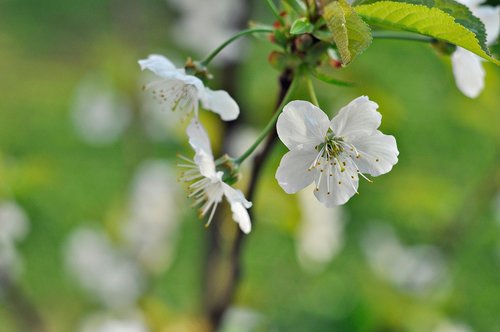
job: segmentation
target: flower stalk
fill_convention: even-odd
[[[296,85],[297,79],[293,79],[290,86],[281,102],[277,108],[273,116],[259,135],[256,140],[241,156],[234,160],[235,164],[240,164],[246,160],[255,150],[260,144],[268,135],[270,131],[274,129],[277,119],[286,103],[289,99],[295,89]]]
[[[258,33],[272,33],[274,29],[266,28],[253,28],[249,29],[243,30],[237,33],[224,42],[213,51],[204,59],[199,63],[203,66],[208,66],[209,64],[222,50],[233,42],[242,37],[248,35]]]

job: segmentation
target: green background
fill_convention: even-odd
[[[259,331],[430,331],[437,322],[446,319],[465,323],[475,331],[499,331],[500,286],[500,227],[498,212],[500,117],[499,106],[500,74],[493,64],[486,64],[486,88],[478,99],[472,100],[461,95],[454,83],[449,59],[439,56],[426,44],[376,39],[371,47],[347,68],[339,70],[339,77],[357,84],[351,89],[315,82],[323,109],[330,115],[357,96],[366,95],[378,103],[383,116],[382,131],[396,136],[400,153],[399,162],[389,174],[376,178],[374,184],[361,182],[359,195],[350,200],[344,209],[347,220],[342,251],[320,273],[308,273],[301,268],[296,257],[296,234],[300,213],[295,196],[286,196],[274,179],[274,172],[286,148],[280,144],[269,160],[254,203],[256,228],[249,236],[243,257],[244,276],[236,297],[236,305],[258,311],[264,319]],[[112,234],[117,226],[116,217],[124,207],[130,180],[142,159],[165,158],[176,162],[175,152],[191,155],[186,140],[150,141],[141,128],[139,113],[142,95],[137,61],[153,52],[181,58],[192,53],[180,47],[171,29],[176,14],[162,1],[74,1],[51,0],[41,2],[6,0],[0,6],[0,199],[14,199],[26,210],[31,222],[30,234],[18,247],[24,261],[24,272],[19,280],[20,286],[39,311],[50,331],[73,331],[84,314],[98,309],[99,305],[88,297],[65,271],[63,264],[63,243],[72,230],[91,220]],[[146,295],[140,304],[153,331],[171,331],[174,326],[188,326],[200,319],[200,298],[206,231],[193,212],[187,211],[182,221],[176,256],[171,268],[161,276],[152,278]],[[392,225],[404,245],[430,244],[439,248],[445,258],[447,273],[446,285],[427,294],[415,295],[400,289],[374,272],[362,252],[361,237],[374,221]],[[134,112],[132,124],[115,144],[97,147],[85,144],[75,134],[69,114],[76,86],[85,75],[96,71],[109,78],[117,89],[131,100]],[[240,66],[236,98],[246,111],[245,120],[258,130],[264,126],[273,107],[278,73],[267,62],[267,55],[274,48],[263,40],[252,39]],[[0,332],[16,332],[16,326],[5,302],[0,302]],[[257,2],[252,18],[266,22],[272,21],[262,2]],[[214,116],[206,115],[205,120],[216,145],[220,126]],[[304,92],[295,97],[308,98]]]

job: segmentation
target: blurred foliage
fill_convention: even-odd
[[[361,183],[360,194],[346,205],[347,223],[343,250],[321,273],[311,274],[302,270],[296,258],[295,239],[300,213],[295,196],[285,195],[274,180],[274,173],[285,148],[279,145],[267,165],[254,206],[256,227],[249,237],[244,256],[244,278],[237,295],[236,306],[253,309],[264,317],[264,330],[284,331],[430,331],[439,320],[448,319],[466,323],[475,331],[498,331],[500,300],[499,276],[500,254],[500,225],[495,214],[495,199],[499,188],[500,96],[499,69],[487,63],[487,88],[477,100],[471,100],[461,95],[454,85],[449,59],[440,57],[427,45],[408,42],[375,40],[370,48],[348,68],[338,70],[339,79],[357,83],[354,88],[332,87],[317,81],[319,99],[330,116],[354,97],[365,94],[378,103],[383,116],[382,131],[396,136],[400,152],[400,160],[391,173],[376,179],[374,184]],[[91,223],[112,231],[116,221],[115,210],[124,208],[129,182],[136,167],[143,159],[164,158],[175,161],[175,151],[191,155],[186,141],[150,141],[141,128],[141,97],[137,60],[155,52],[181,58],[189,52],[176,46],[178,36],[169,33],[175,14],[163,1],[108,0],[76,2],[59,0],[37,1],[5,0],[0,13],[0,199],[14,199],[25,209],[31,220],[31,232],[19,248],[25,263],[20,285],[39,310],[50,331],[73,331],[84,314],[97,309],[97,304],[88,298],[67,274],[63,265],[63,243],[70,232],[80,225]],[[194,326],[201,309],[200,300],[205,230],[193,213],[187,213],[182,223],[177,252],[173,264],[165,274],[154,278],[141,305],[151,326]],[[360,242],[367,226],[374,220],[392,225],[404,244],[431,244],[441,249],[446,259],[449,281],[445,287],[430,294],[408,294],[373,272],[362,252]],[[121,139],[112,145],[90,146],[79,140],[71,124],[69,112],[76,86],[82,77],[95,70],[109,77],[119,91],[129,96],[134,112],[132,124]],[[265,124],[273,107],[277,73],[267,63],[266,56],[273,48],[262,41],[253,40],[240,66],[237,98],[246,112],[244,119],[258,130]],[[15,326],[7,308],[0,301],[0,332],[15,332]],[[252,17],[264,20],[271,18],[259,1]],[[215,137],[219,129],[207,115],[211,134]],[[308,98],[299,92],[296,97]]]

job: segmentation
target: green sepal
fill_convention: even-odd
[[[312,25],[309,21],[305,16],[294,21],[290,29],[290,34],[293,35],[299,35],[305,33],[309,33],[313,32],[314,28],[313,23]]]

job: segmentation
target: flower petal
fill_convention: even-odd
[[[315,170],[308,170],[314,161],[317,155],[317,151],[312,148],[305,148],[301,149],[297,148],[290,151],[284,155],[276,172],[275,176],[279,184],[287,194],[295,193],[310,184],[314,180]]]
[[[471,52],[462,48],[457,47],[456,51],[452,54],[451,59],[453,67],[453,72],[458,89],[466,96],[470,98],[475,98],[480,94],[484,87],[485,72],[482,66],[480,58]]]
[[[216,169],[211,148],[210,145],[210,141],[206,132],[201,123],[196,120],[198,119],[193,119],[187,128],[187,134],[189,138],[189,143],[192,147],[195,153],[194,161],[198,166],[202,175],[209,178],[213,178],[216,177]]]
[[[201,99],[203,107],[208,110],[210,110],[220,115],[222,120],[227,121],[235,120],[238,116],[240,112],[238,104],[234,100],[226,91],[222,90],[212,90],[208,88],[205,88],[205,93],[202,99]]]
[[[138,62],[142,70],[148,69],[158,76],[165,77],[169,75],[177,69],[170,60],[165,57],[161,55],[152,54],[146,59],[139,60]]]
[[[247,209],[251,207],[252,203],[246,200],[242,192],[233,188],[227,184],[223,183],[224,193],[231,207],[233,220],[237,223],[242,231],[247,235],[251,230],[251,221]]]
[[[359,158],[353,158],[360,172],[369,174],[373,176],[377,176],[389,172],[398,161],[397,157],[399,154],[395,138],[390,135],[385,135],[378,130],[370,136],[365,136],[359,137],[349,142],[359,151]]]
[[[478,17],[485,25],[487,35],[487,39],[486,43],[490,44],[494,43],[497,39],[499,35],[500,31],[500,6],[493,7],[489,6],[481,6],[472,10],[474,15]]]
[[[346,167],[342,173],[337,166],[332,169],[332,176],[329,176],[328,172],[323,173],[322,179],[316,178],[317,188],[314,192],[317,199],[327,207],[329,208],[344,204],[357,192],[359,179],[358,181],[358,173],[351,167]]]
[[[306,101],[301,101],[297,100],[289,103],[284,107],[283,112],[279,115],[277,123],[277,133],[282,142],[291,150],[303,144],[316,145],[323,141],[329,127],[329,120],[327,116],[321,109]]]
[[[480,5],[485,0],[458,0],[456,1],[470,8],[471,10]]]
[[[367,96],[362,96],[355,99],[341,109],[331,122],[331,127],[335,136],[339,137],[350,138],[361,135],[368,135],[375,131],[380,125],[382,115],[377,111],[378,105],[374,102],[369,100]]]

